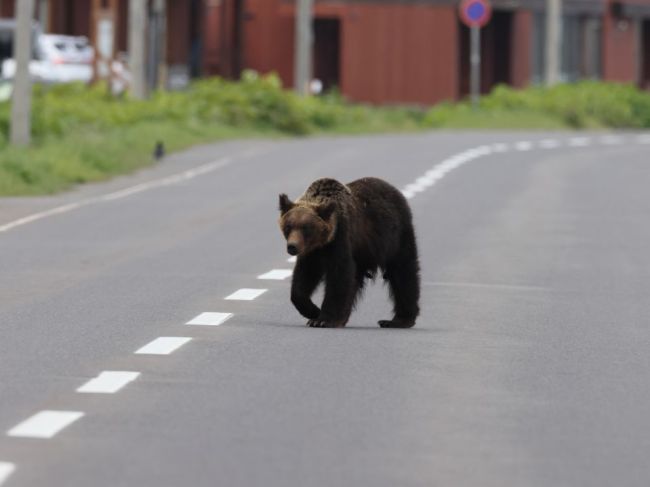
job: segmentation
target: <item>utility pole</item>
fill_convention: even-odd
[[[157,89],[164,90],[167,86],[167,21],[166,0],[154,0],[153,6],[156,18],[156,46],[157,50],[156,57],[157,62],[156,73]]]
[[[43,33],[49,33],[49,0],[38,0],[39,9],[38,10],[39,21],[41,29]]]
[[[551,86],[558,83],[560,80],[561,39],[562,7],[561,0],[546,0],[546,34],[545,57],[545,81],[547,86]]]
[[[296,0],[295,48],[294,70],[294,88],[297,93],[301,95],[307,95],[309,92],[309,84],[312,72],[312,50],[313,34],[312,30],[313,12],[313,0]]]
[[[470,27],[470,42],[471,46],[470,51],[470,87],[472,108],[476,111],[479,107],[479,104],[481,89],[481,27],[477,25]]]
[[[141,100],[147,98],[147,86],[146,71],[147,73],[146,56],[147,16],[147,10],[148,4],[147,0],[129,0],[129,23],[128,46],[128,59],[131,78],[131,93],[134,98]]]
[[[14,56],[16,64],[16,69],[14,79],[12,100],[11,115],[10,140],[13,145],[22,146],[29,146],[31,135],[31,81],[29,69],[32,50],[32,24],[34,13],[34,0],[15,0],[16,24],[14,46]]]

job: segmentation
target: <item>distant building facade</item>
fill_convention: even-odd
[[[469,31],[458,20],[456,0],[316,0],[314,26],[314,74],[327,88],[336,86],[345,95],[354,100],[376,103],[430,104],[465,97],[469,90]],[[236,78],[244,68],[265,72],[276,71],[288,87],[292,85],[295,4],[293,0],[166,0],[167,10],[165,60],[171,70],[185,70],[189,76],[218,75]],[[561,77],[567,81],[589,78],[633,83],[650,90],[650,0],[563,0],[562,51]],[[545,0],[493,0],[493,18],[482,34],[482,91],[487,92],[498,82],[520,87],[542,81],[544,64]],[[128,0],[37,0],[40,18],[49,32],[82,35],[95,39],[98,12],[110,11],[115,20],[115,51],[127,51]],[[0,0],[0,17],[12,16],[14,0]]]

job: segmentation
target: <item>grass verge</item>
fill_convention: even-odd
[[[185,92],[156,93],[147,101],[116,99],[108,95],[105,86],[88,87],[74,84],[51,87],[35,87],[33,105],[33,146],[28,148],[13,148],[6,143],[9,126],[9,103],[0,103],[0,196],[50,194],[86,182],[103,180],[115,175],[127,173],[153,163],[152,149],[157,141],[163,141],[169,153],[198,143],[251,136],[304,135],[318,133],[349,134],[394,131],[408,131],[438,128],[457,129],[553,129],[606,128],[650,128],[650,94],[626,85],[586,82],[548,88],[532,88],[517,91],[502,85],[481,99],[479,110],[472,110],[467,102],[439,104],[428,110],[393,107],[373,107],[349,104],[336,94],[304,99],[282,89],[275,75],[260,77],[248,71],[237,84],[217,78],[197,81]]]

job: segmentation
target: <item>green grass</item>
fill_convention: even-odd
[[[502,130],[566,130],[572,128],[559,117],[548,114],[533,111],[505,110],[500,109],[490,110],[474,110],[467,104],[460,108],[455,108],[449,113],[445,113],[443,120],[438,113],[426,119],[432,127],[450,129]]]
[[[153,164],[152,151],[157,140],[163,141],[169,153],[195,144],[233,138],[307,135],[312,134],[352,134],[393,131],[412,131],[439,128],[458,129],[538,129],[613,128],[650,128],[650,95],[630,86],[589,82],[546,88],[532,88],[519,91],[499,86],[489,95],[482,98],[479,110],[472,110],[468,103],[442,103],[427,110],[392,107],[381,108],[350,104],[337,94],[303,99],[282,88],[276,75],[260,77],[247,72],[239,83],[216,78],[194,82],[185,92],[156,93],[147,101],[110,98],[104,86],[87,87],[75,84],[45,88],[35,86],[33,104],[33,145],[27,149],[8,146],[9,103],[0,103],[0,195],[30,195],[54,193],[85,182],[99,181]]]
[[[59,138],[53,137],[39,143],[28,149],[4,148],[0,154],[0,196],[33,195],[55,193],[76,184],[104,180],[115,175],[128,173],[153,163],[153,149],[156,139],[165,141],[167,151],[172,152],[198,143],[251,136],[270,135],[275,133],[220,125],[185,127],[179,130],[177,123],[164,122],[142,122],[131,128],[114,128],[101,132],[92,129],[84,130]]]
[[[650,128],[650,94],[630,85],[587,81],[578,83],[557,85],[551,88],[533,87],[523,90],[516,90],[506,86],[498,86],[488,95],[481,98],[479,110],[473,112],[467,102],[459,103],[442,103],[430,109],[423,121],[424,125],[433,128],[454,128],[547,129]]]

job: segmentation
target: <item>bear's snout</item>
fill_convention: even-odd
[[[294,256],[298,254],[298,250],[297,246],[292,244],[288,244],[287,247],[287,251],[290,255]]]

